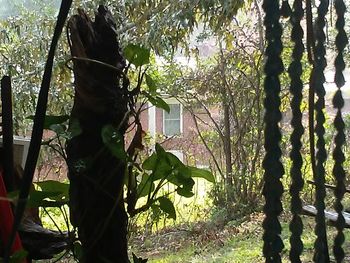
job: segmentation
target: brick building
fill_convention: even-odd
[[[170,112],[168,113],[162,109],[150,105],[141,113],[141,121],[143,130],[147,132],[151,139],[151,143],[159,142],[166,150],[171,152],[184,162],[199,167],[208,167],[210,164],[210,157],[207,150],[199,138],[193,114],[184,107],[179,101],[174,98],[164,100],[169,104]],[[202,110],[198,109],[194,112],[198,118],[197,123],[198,127],[202,132],[211,128],[203,123],[206,121],[210,123],[207,113]],[[217,118],[219,117],[219,110],[212,110],[212,117]]]

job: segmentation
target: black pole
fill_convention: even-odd
[[[1,162],[3,167],[4,173],[3,173],[6,190],[9,192],[14,190],[14,182],[13,171],[14,167],[13,152],[13,128],[12,105],[12,95],[11,80],[9,76],[4,76],[1,80],[1,90],[2,112],[2,121],[3,143],[3,154]]]

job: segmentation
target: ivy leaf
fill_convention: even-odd
[[[152,94],[156,93],[157,87],[155,81],[147,74],[145,75],[146,79],[146,83],[149,88],[149,92]]]
[[[125,58],[131,63],[135,65],[137,67],[147,64],[149,64],[150,54],[150,50],[141,46],[132,44],[128,44],[125,48],[123,53],[124,53]]]
[[[45,118],[44,125],[44,129],[51,129],[50,127],[55,124],[61,124],[65,122],[69,119],[69,116],[67,115],[61,115],[57,116],[51,115],[46,115]],[[35,116],[33,115],[29,116],[26,118],[29,119],[34,120]]]
[[[153,96],[149,93],[145,91],[143,91],[142,94],[144,94],[147,98],[151,104],[166,111],[168,113],[170,113],[170,108],[168,104],[159,96],[157,95]]]
[[[209,171],[205,169],[202,169],[195,167],[188,166],[189,169],[191,174],[191,177],[198,177],[203,178],[212,183],[215,183],[215,178],[213,174]]]
[[[107,125],[102,128],[101,134],[103,142],[106,146],[116,158],[121,159],[126,159],[127,156],[124,147],[124,142],[123,138],[116,130],[112,125]]]
[[[173,219],[176,220],[176,213],[175,208],[172,201],[166,197],[163,196],[163,197],[158,198],[159,203],[160,205],[160,209],[164,212],[168,214],[168,217]]]

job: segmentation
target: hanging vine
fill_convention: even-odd
[[[314,51],[314,65],[312,73],[312,82],[317,98],[315,105],[316,117],[316,121],[315,130],[317,137],[316,170],[314,176],[316,188],[316,199],[315,204],[317,211],[315,232],[317,237],[315,243],[314,262],[329,262],[329,256],[324,212],[325,208],[325,203],[324,201],[326,193],[325,188],[325,171],[324,164],[327,158],[327,153],[326,153],[324,136],[325,132],[324,123],[325,125],[325,116],[323,112],[325,105],[325,90],[323,85],[325,81],[325,77],[323,72],[326,66],[326,61],[325,54],[326,56],[325,43],[326,37],[324,32],[325,22],[325,17],[327,13],[329,4],[329,0],[321,0],[318,9],[318,16],[316,20],[314,28],[315,30],[315,43],[316,43]],[[313,114],[311,111],[309,114]]]
[[[280,236],[281,232],[281,226],[278,217],[283,210],[281,199],[283,191],[283,187],[280,180],[284,173],[283,165],[280,160],[281,154],[279,143],[281,139],[281,133],[278,125],[281,118],[281,113],[279,109],[281,103],[279,95],[281,89],[280,84],[279,77],[283,70],[283,64],[280,56],[282,51],[282,44],[281,40],[282,30],[279,20],[280,16],[279,1],[275,0],[265,0],[263,3],[263,8],[265,12],[264,24],[266,29],[266,36],[267,46],[266,50],[265,79],[264,88],[266,97],[264,101],[265,113],[264,119],[265,123],[265,140],[264,144],[266,153],[263,163],[264,171],[264,181],[263,194],[265,198],[265,202],[264,211],[266,216],[263,223],[264,233],[263,238],[264,242],[263,251],[266,262],[281,262],[281,258],[280,254],[284,246]]]
[[[344,259],[344,250],[342,247],[345,237],[343,233],[345,225],[345,220],[343,214],[343,207],[342,202],[345,192],[345,172],[343,166],[343,162],[345,161],[345,157],[342,148],[345,143],[345,136],[344,131],[345,125],[342,116],[341,110],[344,105],[344,100],[342,96],[341,88],[346,83],[343,75],[343,71],[345,68],[345,64],[343,54],[344,49],[349,42],[344,29],[345,21],[344,16],[346,8],[344,2],[341,0],[335,0],[334,4],[337,15],[336,27],[338,31],[335,42],[338,52],[335,62],[335,82],[338,88],[333,99],[333,104],[337,111],[334,123],[337,133],[335,139],[335,148],[333,154],[334,161],[333,174],[336,181],[336,187],[334,193],[336,198],[335,203],[335,209],[338,214],[338,217],[336,223],[336,227],[338,231],[334,241],[333,252],[337,262],[342,262]]]
[[[291,211],[293,215],[290,225],[291,236],[290,238],[291,248],[289,256],[291,262],[301,262],[300,258],[303,248],[303,244],[301,239],[301,235],[303,230],[303,224],[300,215],[302,208],[302,202],[300,196],[300,191],[302,190],[304,183],[301,170],[303,162],[300,151],[302,146],[301,140],[304,130],[302,123],[302,113],[300,109],[302,100],[302,96],[303,84],[301,79],[302,71],[302,66],[301,62],[304,50],[303,37],[303,30],[300,23],[304,13],[302,5],[302,0],[295,0],[293,6],[293,11],[291,15],[291,21],[292,27],[291,38],[294,43],[294,47],[292,55],[293,60],[288,70],[291,81],[290,91],[293,96],[291,103],[291,107],[293,116],[291,122],[293,129],[290,141],[291,141],[292,149],[290,155],[292,161],[291,174],[291,179],[292,181],[290,189],[291,199]]]

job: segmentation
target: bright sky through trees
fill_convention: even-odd
[[[33,0],[0,0],[0,19],[2,19],[6,18],[10,16],[14,16],[19,14],[21,8],[32,9],[38,9],[39,11],[40,4],[45,3],[50,6],[55,7],[58,9],[61,1],[59,0],[45,0],[41,1]]]

